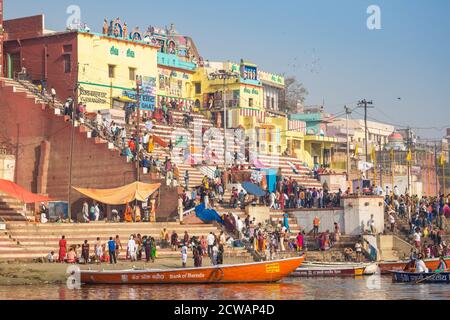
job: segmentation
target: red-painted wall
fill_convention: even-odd
[[[4,46],[4,54],[19,54],[21,67],[25,67],[28,75],[30,75],[33,81],[46,80],[48,91],[53,85],[59,98],[64,100],[73,95],[73,91],[77,80],[77,32],[67,32],[46,36],[36,37],[38,38],[5,41]],[[69,56],[71,63],[71,72],[65,73],[65,56]]]
[[[55,115],[53,109],[46,108],[42,109],[43,105],[35,104],[34,100],[26,97],[26,93],[14,92],[12,87],[2,87],[0,81],[0,113],[1,117],[0,134],[0,144],[8,140],[16,154],[16,183],[33,192],[44,192],[54,199],[63,201],[67,200],[68,191],[71,127],[70,123],[64,121],[64,117]],[[77,128],[75,132],[73,154],[72,185],[87,188],[113,188],[136,181],[136,170],[134,164],[127,163],[125,158],[120,156],[118,151],[109,150],[106,144],[96,144],[95,139],[89,138]],[[160,207],[157,213],[159,219],[176,215],[177,199],[177,192],[163,187]],[[72,197],[73,213],[80,211],[82,195],[73,190]],[[143,182],[150,182],[149,176],[145,176]]]

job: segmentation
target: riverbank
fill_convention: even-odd
[[[35,285],[43,285],[47,284],[58,285],[65,284],[68,274],[66,273],[67,269],[70,265],[58,263],[0,263],[0,286]],[[137,262],[129,262],[119,261],[117,265],[112,265],[105,263],[98,265],[93,264],[89,265],[80,265],[80,269],[103,270],[119,270],[130,269],[134,267],[140,268],[157,269],[166,269],[181,268],[181,258],[163,258],[156,259],[155,263]],[[224,262],[228,264],[248,263],[253,261],[244,260],[237,258],[226,258]],[[203,266],[210,266],[211,263],[208,257],[203,259]],[[186,267],[194,267],[193,259],[189,259]]]

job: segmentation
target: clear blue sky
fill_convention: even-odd
[[[341,0],[303,1],[299,0],[255,1],[229,0],[225,1],[203,0],[188,1],[184,0],[158,1],[131,0],[127,1],[81,0],[5,0],[5,17],[12,18],[43,13],[46,17],[47,29],[63,30],[67,19],[66,8],[72,4],[80,5],[82,18],[93,30],[100,31],[103,19],[119,17],[131,27],[137,26],[145,30],[148,25],[163,26],[173,22],[180,33],[192,36],[204,58],[210,60],[227,60],[238,61],[242,58],[255,62],[264,70],[296,76],[310,92],[306,104],[321,104],[324,99],[328,111],[332,113],[342,112],[344,104],[354,106],[356,101],[363,98],[372,99],[377,107],[370,111],[370,118],[399,125],[425,128],[434,127],[450,127],[450,106],[448,94],[450,87],[450,0],[422,0]],[[366,26],[367,7],[373,4],[380,6],[382,30],[369,31]],[[423,137],[439,138],[446,132],[442,129],[422,130],[417,133]]]

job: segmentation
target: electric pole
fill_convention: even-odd
[[[137,135],[136,140],[137,160],[136,159],[137,167],[137,182],[140,182],[140,158],[139,160],[140,154],[140,125],[141,111],[140,104],[141,106],[140,99],[140,87],[142,83],[142,80],[137,75],[136,84],[136,91],[137,111],[137,124],[136,133]]]
[[[412,144],[411,129],[412,128],[408,127],[407,132],[407,136],[408,158],[411,154],[411,158],[409,159],[410,158],[407,159],[408,181],[408,189],[407,193],[411,195],[412,193],[411,189],[412,181],[411,172],[412,152]]]
[[[71,201],[72,201],[71,197],[72,187],[72,180],[73,158],[73,151],[75,136],[75,122],[76,108],[78,108],[79,98],[79,90],[80,84],[77,82],[74,89],[74,96],[72,100],[72,104],[71,121],[70,119],[71,125],[70,150],[69,151],[69,170],[68,193],[68,220],[72,219]],[[78,74],[79,70],[79,62],[76,68]]]
[[[349,116],[351,113],[350,109],[346,106],[345,105],[346,121],[346,152],[347,158],[346,165],[347,181],[349,180],[350,176],[350,150],[349,131]]]
[[[435,172],[435,186],[436,184],[435,191],[435,195],[437,196],[439,195],[438,184],[438,165],[437,148],[437,143],[435,143],[434,150],[434,154]]]
[[[358,108],[364,108],[364,112],[365,130],[365,161],[368,162],[368,122],[367,118],[368,114],[368,108],[374,108],[373,105],[373,101],[367,101],[365,98],[358,103]]]

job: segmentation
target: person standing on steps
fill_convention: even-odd
[[[188,252],[188,249],[185,242],[183,242],[183,245],[181,250],[182,266],[184,268],[186,268]]]
[[[320,219],[316,216],[313,221],[313,232],[314,238],[318,235],[320,224]]]
[[[52,103],[53,107],[55,105],[56,91],[54,87],[52,85],[51,89]]]
[[[108,242],[108,247],[110,260],[110,264],[117,264],[116,249],[116,243],[114,239],[113,241],[113,237],[110,237],[109,241]]]
[[[190,171],[186,170],[184,175],[185,189],[188,190],[189,186],[189,172]]]
[[[66,257],[67,249],[67,243],[64,234],[59,242],[59,257],[58,261],[61,263],[63,263]]]
[[[85,265],[89,263],[89,257],[90,247],[88,243],[88,240],[85,240],[82,246],[82,257]]]

